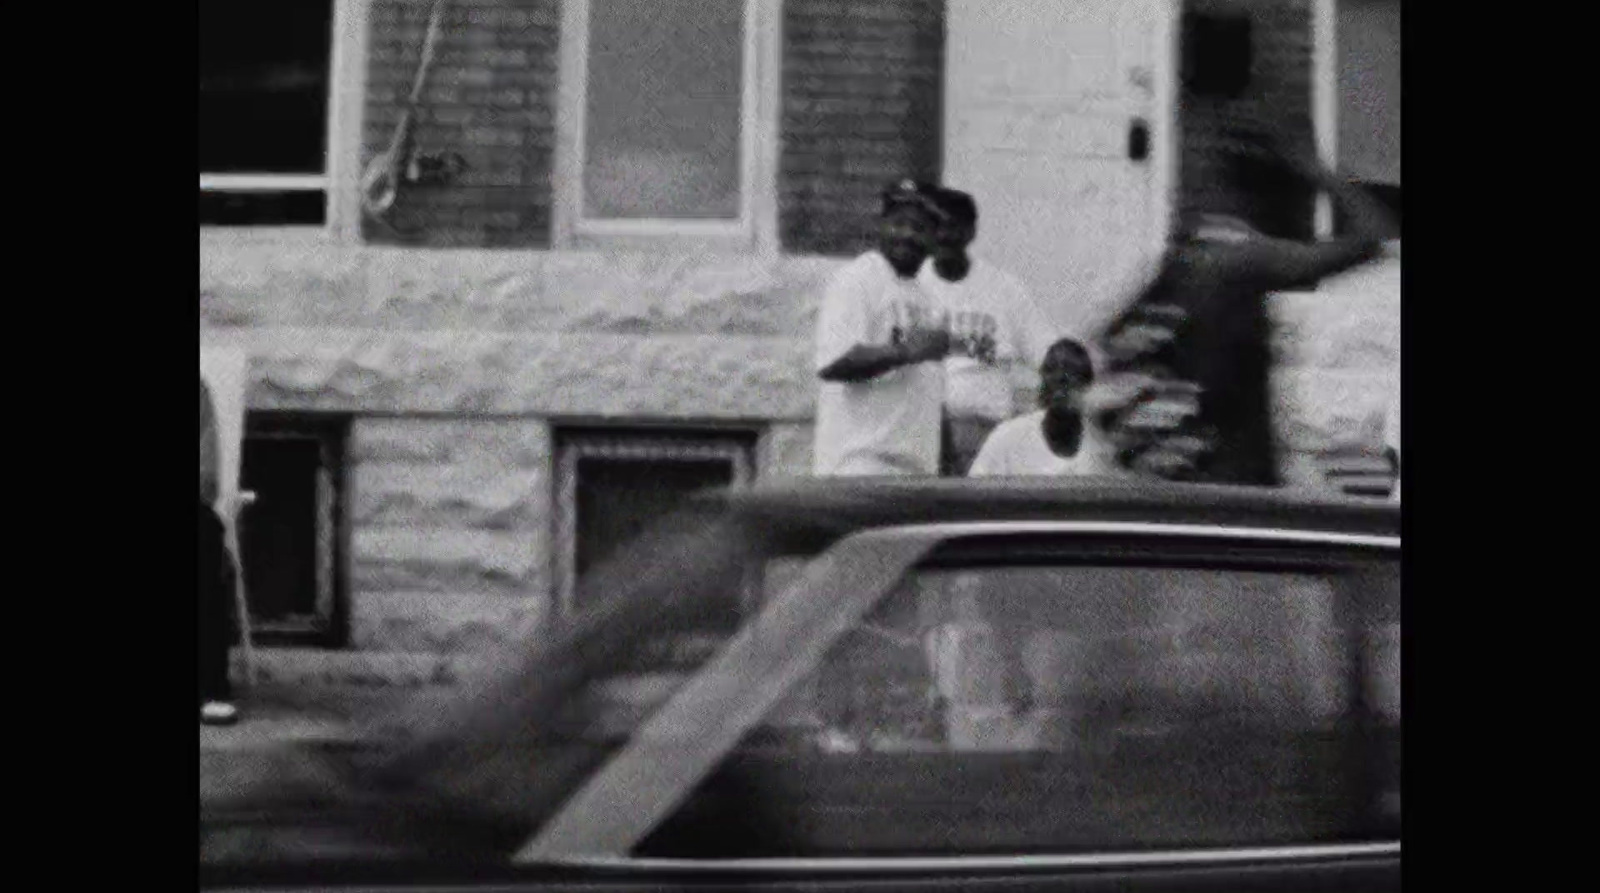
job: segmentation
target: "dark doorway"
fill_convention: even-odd
[[[341,589],[342,457],[344,426],[337,421],[278,415],[253,415],[249,420],[242,452],[241,489],[255,494],[255,502],[241,512],[239,524],[241,564],[256,637],[264,643],[338,644],[342,631]]]

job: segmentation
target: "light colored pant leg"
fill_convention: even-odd
[[[945,729],[948,746],[958,750],[1008,750],[1020,748],[1020,724],[1008,693],[1016,670],[1014,632],[996,626],[983,608],[980,578],[974,575],[948,576],[937,616],[927,617],[925,640],[937,690],[945,705]]]

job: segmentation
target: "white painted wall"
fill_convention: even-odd
[[[987,0],[949,0],[947,18],[944,173],[947,184],[973,193],[980,207],[980,229],[975,251],[1023,279],[1040,303],[1069,332],[1076,332],[1123,299],[1147,272],[1163,237],[1173,170],[1172,45],[1173,0],[1038,0],[997,5]],[[1151,156],[1142,163],[1127,158],[1128,126],[1141,117],[1152,127]]]

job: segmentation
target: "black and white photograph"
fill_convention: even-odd
[[[1401,0],[200,0],[199,886],[202,891],[1235,891],[1401,890]]]

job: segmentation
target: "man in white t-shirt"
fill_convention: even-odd
[[[824,296],[818,321],[815,367],[822,382],[816,411],[813,468],[817,476],[938,475],[940,456],[940,411],[945,391],[944,361],[951,341],[942,310],[918,283],[915,275],[930,253],[933,234],[943,210],[932,202],[933,187],[905,179],[884,192],[878,247],[861,255],[835,274]]]
[[[1085,416],[1082,397],[1095,381],[1092,361],[1084,345],[1066,337],[1051,345],[1040,367],[1039,410],[1003,422],[987,437],[971,466],[968,476],[1079,475],[1109,475],[1119,473],[1109,442]]]
[[[963,476],[984,438],[999,422],[1012,417],[1027,405],[1018,395],[1032,390],[1032,379],[1046,349],[1058,333],[1055,324],[1039,309],[1020,280],[968,251],[977,231],[978,209],[973,197],[963,191],[941,188],[936,196],[947,217],[935,233],[934,255],[918,274],[919,284],[950,312],[952,336],[951,354],[945,362],[946,381],[943,474]]]

